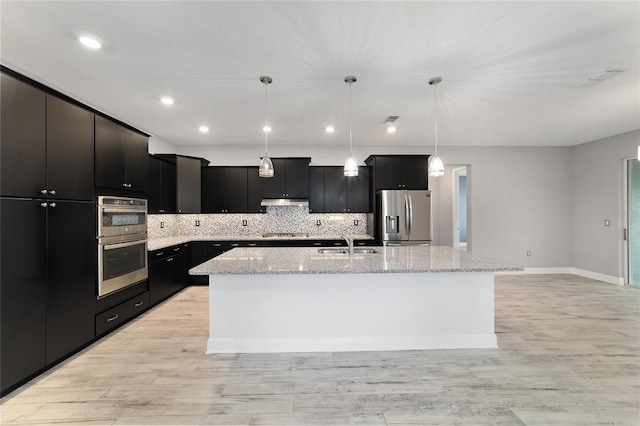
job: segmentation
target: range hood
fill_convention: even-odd
[[[292,198],[276,198],[272,199],[271,198],[267,199],[262,199],[261,206],[299,206],[304,207],[309,205],[308,199]]]

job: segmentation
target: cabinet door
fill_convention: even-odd
[[[117,124],[100,116],[95,116],[95,186],[118,189],[122,189],[126,186],[125,163],[125,129]]]
[[[176,204],[177,200],[176,191],[176,168],[175,164],[166,161],[162,161],[161,170],[161,200],[160,209],[162,213],[176,213],[177,209]]]
[[[158,158],[150,155],[148,158],[149,165],[148,166],[149,179],[148,204],[148,214],[160,213],[164,213],[162,206],[162,189],[163,185],[162,178],[162,164],[165,162]]]
[[[402,188],[402,179],[400,165],[396,157],[375,157],[375,190],[390,189],[398,189]]]
[[[325,212],[346,212],[347,206],[347,193],[346,188],[347,180],[354,178],[344,176],[344,171],[342,167],[325,167],[325,178],[324,182],[325,186],[324,190],[325,194]]]
[[[177,184],[176,188],[177,198],[177,213],[191,213],[196,214],[201,213],[201,178],[202,169],[200,160],[196,159],[177,156],[176,161]]]
[[[261,205],[264,178],[259,177],[258,171],[258,167],[247,167],[247,213],[263,213],[264,209]]]
[[[94,154],[94,114],[84,109],[50,95],[46,95],[47,113],[47,188],[50,192],[55,191],[54,197],[58,199],[85,200],[89,201],[93,200]]]
[[[324,176],[325,167],[309,167],[309,212],[316,213],[323,213],[325,210]]]
[[[47,279],[46,354],[47,364],[54,362],[95,338],[94,320],[96,305],[96,262],[97,250],[96,245],[95,204],[86,202],[55,201],[55,207],[48,207]]]
[[[417,190],[428,189],[428,156],[419,156],[417,157],[398,157],[398,167],[401,172],[403,189],[408,189]]]
[[[224,209],[224,179],[225,173],[223,167],[201,167],[202,192],[201,197],[202,209],[202,213],[221,213]]]
[[[170,257],[149,263],[149,278],[150,304],[155,305],[167,297],[171,292],[172,285],[171,284],[173,267],[174,257]]]
[[[224,190],[225,194],[224,199],[226,212],[231,213],[245,213],[247,210],[247,171],[246,167],[225,167],[225,179]]]
[[[189,242],[188,256],[185,261],[187,265],[187,270],[207,261],[208,259],[208,243],[204,241]],[[208,276],[194,276],[188,275],[188,280],[189,284],[204,285],[208,284]]]
[[[286,188],[285,192],[287,198],[309,198],[309,158],[303,158],[301,159],[286,159]]]
[[[370,183],[371,179],[371,167],[359,167],[359,176],[346,178],[347,188],[347,211],[354,213],[367,213],[371,211],[371,187]]]
[[[5,74],[0,74],[0,94],[1,102],[0,127],[0,196],[20,196],[31,197],[38,196],[46,187],[45,174],[46,124],[45,107],[45,93]]]
[[[46,208],[40,207],[39,202],[32,200],[0,199],[0,232],[2,236],[0,252],[0,330],[0,380],[2,392],[45,367],[46,294],[46,271],[45,267],[46,245]]]
[[[274,167],[274,176],[270,178],[263,178],[263,198],[282,198],[286,197],[286,159],[271,159]]]
[[[141,192],[148,192],[148,137],[129,130],[125,130],[125,159],[126,181],[128,189]]]

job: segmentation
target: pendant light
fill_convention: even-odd
[[[344,167],[344,176],[350,177],[354,177],[358,176],[358,163],[356,159],[353,155],[352,148],[352,133],[351,110],[351,85],[357,81],[357,78],[354,76],[346,76],[344,80],[349,86],[349,157],[346,159]]]
[[[259,177],[270,178],[274,176],[274,169],[273,164],[267,153],[268,139],[268,134],[271,129],[268,125],[267,118],[268,109],[267,96],[267,89],[268,85],[272,82],[272,78],[269,76],[261,76],[260,80],[265,86],[265,123],[263,129],[265,137],[265,154],[260,163],[259,170],[258,168]]]
[[[438,145],[437,144],[437,93],[436,86],[442,81],[442,77],[434,77],[429,80],[429,84],[434,86],[434,134],[435,146],[434,155],[430,157],[429,161],[428,170],[428,175],[434,177],[439,177],[444,175],[444,165],[442,159],[438,156],[437,149]]]

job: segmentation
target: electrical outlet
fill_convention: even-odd
[[[605,227],[609,227],[610,225],[610,221],[609,219],[605,219],[604,221],[604,225]]]
[[[353,221],[353,225],[356,226],[360,225],[359,224],[359,222],[357,219]]]
[[[526,255],[528,256],[532,256],[532,252],[531,250],[527,250]]]
[[[164,221],[161,221],[160,224],[160,228],[164,228]]]
[[[318,226],[321,226],[321,220],[318,219],[316,222],[317,227]]]
[[[200,226],[200,220],[196,220],[195,222],[195,226],[198,227]]]
[[[242,226],[247,226],[248,224],[247,220],[242,220]]]

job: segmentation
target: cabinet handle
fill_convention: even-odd
[[[41,205],[40,206],[44,208],[48,207],[48,203],[44,202],[43,202],[39,204]]]
[[[47,189],[42,189],[40,192],[40,194],[45,195],[48,193]]]
[[[239,243],[231,243],[231,246],[234,247],[238,247],[239,245]]]
[[[53,208],[54,208],[58,205],[54,202],[53,203],[49,203],[49,206]]]
[[[135,306],[136,308],[142,306],[144,304],[144,300],[143,302],[142,300],[134,304],[134,308]]]
[[[165,253],[163,252],[158,252],[160,253],[156,253],[156,256],[161,256]]]
[[[163,209],[159,209],[158,212],[161,213],[165,213],[165,210]]]
[[[174,258],[171,258],[167,259],[167,262],[171,262],[175,259]]]
[[[257,245],[257,243],[249,243],[248,246],[251,247],[256,247]]]
[[[175,247],[173,251],[176,252],[180,250],[180,247],[176,247],[176,249]]]
[[[321,246],[322,243],[318,242],[314,243],[313,242],[313,246]]]
[[[107,319],[106,321],[109,322],[116,320],[119,316],[119,314],[116,314],[112,317]]]
[[[221,244],[219,243],[212,243],[212,246],[217,247],[221,247]]]
[[[124,183],[121,185],[126,188],[128,186],[126,185],[128,184]]]
[[[49,194],[54,196],[56,195],[56,191],[55,190],[51,190],[50,189]]]

